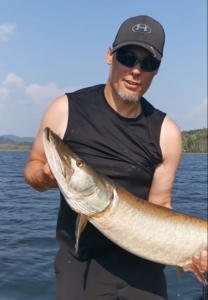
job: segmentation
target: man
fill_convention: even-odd
[[[180,160],[182,144],[180,131],[174,122],[164,113],[154,108],[143,96],[150,86],[154,77],[158,72],[163,54],[165,35],[162,26],[155,20],[147,16],[138,16],[126,20],[121,26],[116,36],[113,46],[108,49],[106,56],[106,61],[110,68],[109,76],[106,84],[98,85],[61,96],[51,103],[44,115],[38,132],[24,173],[27,181],[32,187],[41,192],[53,188],[57,188],[57,184],[51,173],[47,164],[42,141],[42,135],[45,127],[49,127],[63,139],[65,143],[88,163],[136,196],[165,207],[171,208],[171,191],[175,174]],[[79,253],[75,254],[74,250],[75,228],[77,216],[66,203],[61,193],[61,201],[57,226],[57,237],[61,245],[55,260],[57,295],[57,300],[84,300],[88,299],[117,300],[136,300],[140,299],[151,300],[167,299],[167,290],[164,272],[164,266],[139,258],[125,251],[106,238],[90,224],[88,223],[81,236],[79,244]],[[206,267],[206,258],[195,258],[203,271]],[[143,229],[138,227],[138,233]]]

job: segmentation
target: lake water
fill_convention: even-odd
[[[59,192],[54,190],[41,193],[37,192],[28,186],[25,182],[23,176],[23,169],[29,155],[29,152],[0,152],[0,300],[55,300],[55,293],[53,264],[58,245],[55,239],[55,231],[57,216],[59,205]],[[197,155],[187,154],[182,157],[176,176],[172,196],[172,205],[174,209],[207,218],[207,155]],[[167,267],[165,271],[168,284],[169,300],[186,300],[199,299],[202,293],[202,286],[191,273],[182,273],[182,280],[178,281],[176,274],[176,268]]]

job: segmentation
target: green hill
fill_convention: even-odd
[[[16,143],[23,143],[25,142],[32,143],[34,142],[34,138],[32,137],[21,137],[9,134],[5,134],[7,135],[0,136],[0,141],[2,138]]]
[[[0,151],[30,151],[33,143],[34,139],[33,137],[23,137],[23,138],[18,136],[7,134],[9,135],[6,135],[0,136]]]
[[[5,142],[0,141],[0,151],[30,151],[32,146],[32,143],[22,142],[24,143],[7,142],[9,141]]]
[[[0,136],[0,143],[13,143],[13,141],[9,139],[2,136]]]
[[[183,131],[181,132],[182,136],[183,146],[183,152],[186,153],[207,153],[208,132],[207,129],[208,128],[202,128],[204,129],[199,129],[187,131]]]

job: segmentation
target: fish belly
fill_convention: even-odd
[[[126,199],[123,192],[119,197],[118,193],[116,203],[110,212],[104,213],[102,217],[97,218],[93,217],[88,220],[109,239],[122,248],[135,255],[149,260],[167,265],[183,266],[190,262],[193,256],[201,252],[202,250],[207,249],[207,221],[192,217],[190,218],[184,214],[174,212],[170,209],[163,209],[162,207],[154,205],[146,201],[140,201],[136,198]]]

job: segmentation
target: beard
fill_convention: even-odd
[[[120,90],[116,91],[115,89],[115,92],[118,98],[121,100],[134,103],[138,102],[140,98],[138,95],[132,95],[124,93]]]

